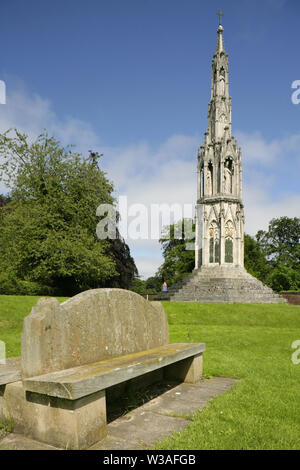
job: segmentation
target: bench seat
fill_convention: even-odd
[[[71,400],[75,400],[129,380],[142,375],[173,364],[182,361],[199,356],[205,349],[205,343],[188,344],[182,343],[175,343],[152,349],[105,360],[85,365],[23,379],[23,385],[26,391]]]
[[[12,358],[6,358],[5,363],[5,364],[0,363],[0,386],[15,382],[21,380],[21,358],[19,357],[16,357]]]

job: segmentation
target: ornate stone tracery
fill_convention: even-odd
[[[220,232],[219,227],[216,221],[212,221],[209,227],[209,262],[212,263],[219,263],[220,245]]]

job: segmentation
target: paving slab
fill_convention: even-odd
[[[144,450],[148,448],[143,443],[139,444],[135,442],[130,442],[130,440],[128,440],[128,436],[126,436],[126,440],[110,435],[108,435],[104,440],[95,444],[88,449],[89,450]]]
[[[108,425],[108,434],[116,438],[127,440],[130,435],[130,444],[133,442],[146,448],[155,444],[155,442],[162,438],[171,434],[175,431],[181,431],[190,421],[186,419],[180,419],[175,417],[167,416],[146,411],[140,408],[132,412],[127,414],[123,417],[113,422]]]
[[[0,450],[60,450],[60,449],[31,439],[19,434],[13,433],[9,433],[5,438],[0,441]]]
[[[175,387],[150,401],[141,407],[142,410],[154,412],[162,414],[190,415],[203,407],[216,396],[229,390],[233,384],[233,379],[219,377],[203,381],[199,384],[193,385],[183,383]]]

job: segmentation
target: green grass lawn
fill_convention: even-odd
[[[164,307],[168,314],[170,329],[170,342],[205,342],[207,350],[204,354],[204,377],[219,376],[233,377],[241,379],[230,392],[216,398],[201,411],[196,413],[192,422],[186,429],[163,441],[157,448],[166,449],[300,449],[300,365],[294,365],[291,360],[291,356],[294,351],[291,347],[292,342],[300,338],[300,306],[281,304],[270,305],[248,304],[206,304],[165,302]]]
[[[38,296],[14,296],[0,295],[0,340],[6,342],[6,353],[7,357],[20,356],[20,344],[23,325],[23,318],[29,314],[32,308],[40,297]],[[64,300],[67,298],[58,298],[59,302]]]
[[[291,360],[291,356],[294,351],[291,347],[293,341],[300,339],[300,306],[280,304],[276,305],[210,304],[164,302],[169,321],[171,342],[205,342],[207,350],[204,354],[204,377],[219,376],[233,377],[241,379],[229,392],[216,398],[203,409],[195,414],[191,423],[186,429],[159,443],[157,448],[162,449],[300,449],[300,365],[294,365]],[[39,297],[0,296],[0,340],[6,342],[8,356],[20,355],[20,338],[22,327],[22,321]]]

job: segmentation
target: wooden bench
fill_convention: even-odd
[[[9,360],[5,366],[0,366],[0,418],[13,417],[16,432],[21,432],[33,438],[56,446],[72,448],[86,448],[103,438],[106,434],[106,391],[110,388],[141,377],[147,377],[147,384],[164,378],[180,380],[190,383],[196,383],[200,380],[202,372],[202,354],[205,349],[204,343],[190,344],[169,344],[167,319],[161,304],[157,302],[151,303],[134,293],[118,289],[95,289],[78,295],[60,305],[55,299],[41,299],[24,322],[21,363],[17,359]]]

